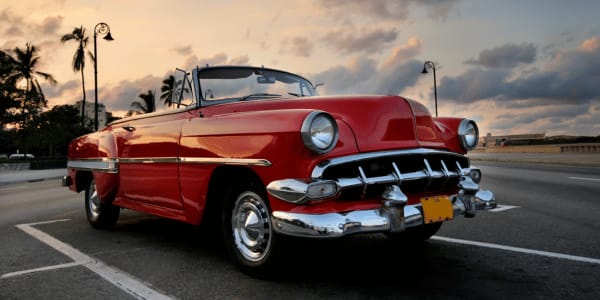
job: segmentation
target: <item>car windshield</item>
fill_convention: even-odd
[[[249,100],[275,98],[312,96],[316,95],[316,91],[309,81],[299,76],[289,73],[270,69],[246,67],[213,67],[199,70],[198,76],[202,100],[208,102],[226,100]]]

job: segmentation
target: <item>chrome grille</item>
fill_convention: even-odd
[[[461,176],[469,166],[469,159],[465,156],[450,152],[421,148],[401,151],[390,151],[361,154],[333,159],[322,163],[313,171],[313,178],[329,180],[335,180],[339,184],[342,194],[342,198],[360,196],[361,198],[380,195],[385,187],[390,184],[398,184],[404,192],[444,191],[450,189],[455,189]]]

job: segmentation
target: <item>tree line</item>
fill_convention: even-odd
[[[49,110],[44,110],[49,106],[40,84],[41,80],[55,86],[57,82],[52,75],[39,69],[40,56],[37,47],[28,42],[24,48],[18,47],[6,50],[0,50],[0,129],[0,154],[23,153],[31,153],[41,156],[54,158],[66,156],[68,144],[73,138],[92,131],[93,125],[85,116],[86,95],[84,70],[86,65],[86,49],[89,38],[84,27],[80,25],[61,37],[61,43],[74,41],[77,46],[71,64],[73,71],[80,74],[82,91],[81,108],[71,105],[54,106]],[[156,110],[156,92],[149,90],[138,95],[139,99],[132,102],[131,107],[126,116],[148,113]],[[160,100],[167,106],[172,106],[172,89],[174,82],[174,76],[169,76],[162,81]],[[93,63],[95,58],[91,52],[87,51],[88,56]]]

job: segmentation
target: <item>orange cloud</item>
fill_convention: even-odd
[[[592,38],[586,40],[581,44],[580,49],[581,50],[585,52],[593,52],[598,50],[599,48],[600,50],[600,38],[596,37],[592,37]]]

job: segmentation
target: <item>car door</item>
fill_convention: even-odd
[[[162,207],[181,210],[182,206],[179,183],[178,166],[179,141],[181,132],[182,120],[176,118],[172,115],[168,115],[136,120],[121,124],[115,129],[119,151],[119,179],[120,183],[119,196],[123,199],[130,201],[135,201]]]

